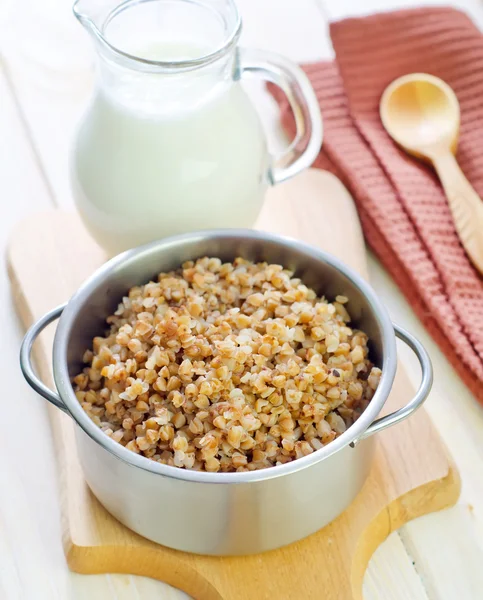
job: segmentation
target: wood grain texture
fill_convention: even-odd
[[[82,573],[122,572],[158,578],[184,590],[198,600],[229,600],[283,598],[306,600],[323,598],[342,600],[361,597],[362,580],[370,555],[389,533],[415,517],[456,503],[459,492],[459,477],[425,412],[421,410],[409,420],[379,435],[375,463],[366,485],[349,509],[325,529],[291,546],[261,555],[238,558],[201,557],[170,550],[144,540],[123,527],[104,510],[89,491],[83,479],[73,440],[73,424],[67,417],[49,406],[60,469],[63,516],[64,548],[70,569]],[[48,212],[31,218],[19,225],[12,235],[9,251],[9,269],[17,308],[25,325],[68,298],[82,281],[105,260],[102,251],[93,244],[76,216],[60,212]],[[364,247],[352,199],[337,179],[326,173],[312,171],[272,191],[261,217],[258,227],[299,238],[333,252],[366,275]],[[39,341],[36,354],[39,371],[46,381],[50,381],[50,359],[53,328],[49,328]],[[413,390],[404,372],[399,368],[396,383],[386,408],[391,411],[407,402]]]
[[[461,169],[454,154],[449,151],[434,156],[433,163],[443,186],[460,240],[473,265],[483,274],[483,202]]]

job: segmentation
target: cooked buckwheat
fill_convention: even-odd
[[[130,450],[160,463],[183,468],[214,472],[249,471],[287,463],[318,450],[341,434],[361,415],[377,388],[381,373],[368,359],[367,334],[349,327],[348,298],[338,295],[333,303],[319,297],[280,265],[255,264],[239,257],[231,264],[207,257],[186,263],[177,272],[161,273],[156,280],[130,290],[114,314],[107,318],[109,329],[105,337],[94,337],[92,349],[84,354],[85,369],[73,379],[77,398],[92,421],[110,437]]]

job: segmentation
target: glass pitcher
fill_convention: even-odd
[[[282,182],[312,164],[320,149],[322,138],[322,123],[317,101],[308,79],[298,67],[278,55],[237,48],[242,23],[233,0],[76,0],[73,13],[92,36],[97,51],[98,77],[93,99],[77,131],[71,158],[71,178],[74,197],[81,216],[95,240],[111,254],[166,236],[197,229],[253,226],[260,210],[267,186]],[[292,107],[297,127],[297,137],[278,160],[270,156],[258,114],[239,82],[245,76],[255,76],[277,84],[286,94]]]

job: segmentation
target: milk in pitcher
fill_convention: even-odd
[[[215,75],[203,74],[196,80],[181,81],[157,85],[155,81],[146,81],[133,92],[129,83],[99,90],[79,130],[73,172],[74,186],[78,209],[97,239],[113,253],[148,241],[191,230],[221,227],[251,227],[257,217],[265,189],[268,156],[259,118],[239,82],[227,86],[221,82],[213,85]],[[188,59],[203,55],[206,49],[171,43],[151,45],[138,49],[135,55],[153,60]],[[144,78],[154,78],[158,75],[143,74]]]
[[[284,181],[309,166],[318,153],[322,137],[322,127],[317,100],[306,76],[301,69],[283,57],[258,50],[239,49],[241,20],[234,0],[75,0],[74,14],[92,37],[96,51],[98,72],[93,100],[78,129],[71,157],[72,188],[77,207],[87,227],[97,242],[111,254],[147,242],[187,231],[217,228],[252,227],[260,211],[267,186]],[[295,115],[296,139],[277,160],[270,156],[258,114],[239,82],[244,77],[254,77],[277,83],[285,92]]]

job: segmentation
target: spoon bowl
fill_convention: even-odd
[[[431,156],[442,148],[450,148],[453,154],[456,150],[460,123],[460,112],[458,100],[450,86],[440,79],[431,75],[419,73],[415,73],[398,78],[387,87],[381,99],[380,108],[380,115],[384,126],[393,139],[409,153],[421,159],[432,161]]]
[[[381,97],[380,106],[380,117],[387,132],[406,152],[433,165],[442,183],[460,240],[474,266],[483,274],[483,203],[461,170],[455,157],[460,127],[460,111],[458,99],[449,85],[437,77],[422,73],[413,73],[397,79],[388,86]]]

